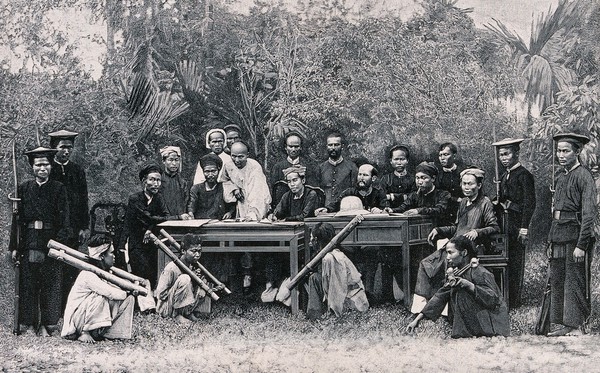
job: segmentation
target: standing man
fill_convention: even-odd
[[[457,164],[457,146],[447,141],[439,146],[438,158],[443,171],[438,174],[436,181],[436,187],[449,192],[451,196],[448,206],[447,212],[449,221],[453,222],[456,220],[456,216],[459,204],[463,197],[461,185],[461,179],[460,175],[463,170],[464,169]]]
[[[139,176],[142,186],[142,191],[130,194],[125,217],[125,225],[119,246],[120,250],[124,252],[127,243],[132,272],[137,275],[150,281],[153,289],[155,288],[158,274],[157,249],[150,240],[149,235],[157,224],[169,220],[175,220],[184,219],[184,214],[177,216],[170,216],[163,197],[159,192],[162,182],[162,175],[160,167],[155,164],[150,164],[140,170]]]
[[[181,155],[181,151],[180,147],[172,146],[167,146],[160,149],[164,169],[160,191],[165,201],[168,212],[168,215],[181,215],[186,213],[187,204],[189,196],[189,188],[188,183],[181,175],[182,162]]]
[[[508,234],[509,280],[509,302],[510,308],[518,308],[521,304],[521,292],[523,279],[528,232],[528,228],[536,206],[536,199],[533,175],[519,162],[519,156],[520,144],[524,139],[507,139],[491,144],[497,147],[498,158],[505,170],[500,179],[500,194],[497,198],[498,207],[502,209],[503,213],[502,217],[507,220],[502,225],[506,231],[502,233]]]
[[[320,164],[318,168],[319,186],[325,191],[325,205],[329,205],[337,199],[343,191],[353,186],[357,178],[358,170],[357,166],[352,162],[343,158],[342,153],[344,144],[342,134],[334,132],[327,136],[327,149],[329,157],[328,160]]]
[[[236,203],[236,218],[243,221],[259,221],[266,217],[271,203],[271,196],[267,182],[261,166],[256,160],[249,158],[249,145],[241,140],[232,144],[231,151],[231,155],[232,161],[223,165],[223,170],[220,181],[223,181],[224,198],[226,203]],[[243,289],[244,293],[249,293],[251,282],[252,256],[248,253],[244,253],[242,260],[242,266],[244,270]]]
[[[287,155],[286,159],[281,160],[274,165],[271,171],[270,178],[270,183],[272,190],[272,207],[275,208],[284,194],[290,190],[284,174],[284,170],[297,165],[304,166],[306,169],[306,174],[303,178],[308,185],[316,186],[311,172],[308,168],[309,165],[307,159],[301,156],[303,142],[303,138],[298,132],[292,131],[287,133],[282,140],[285,151]]]
[[[581,335],[585,333],[585,323],[590,315],[590,281],[589,272],[595,240],[593,230],[594,222],[597,218],[596,201],[597,196],[595,184],[591,173],[580,164],[578,157],[582,148],[590,140],[585,136],[573,133],[561,133],[553,137],[556,142],[556,156],[561,167],[555,178],[555,188],[553,208],[553,217],[548,240],[550,244],[548,251],[550,259],[551,307],[550,322],[562,327],[549,333],[548,336]]]
[[[401,145],[395,145],[389,150],[388,157],[394,172],[385,175],[381,178],[380,183],[384,189],[391,208],[398,208],[403,202],[410,192],[416,191],[416,188],[414,175],[408,173],[407,167],[410,159],[410,152],[407,146]]]
[[[27,333],[35,333],[38,325],[37,335],[46,336],[58,331],[58,322],[62,314],[61,301],[62,265],[57,261],[47,258],[48,249],[47,244],[50,238],[61,242],[68,242],[70,237],[69,206],[66,187],[62,183],[49,179],[53,161],[56,150],[39,147],[26,153],[34,175],[35,179],[24,182],[19,187],[18,194],[21,198],[19,209],[19,222],[21,229],[20,248],[11,252],[13,261],[21,260],[20,323]]]
[[[66,188],[69,205],[70,221],[70,226],[69,239],[63,243],[72,248],[77,249],[79,245],[87,241],[90,233],[89,226],[90,221],[88,201],[88,190],[86,176],[84,169],[79,165],[70,160],[71,155],[73,151],[74,141],[78,133],[65,130],[61,130],[49,134],[50,140],[50,147],[57,150],[50,173],[50,179],[62,183]],[[64,310],[69,292],[74,283],[79,271],[71,266],[63,266],[62,293],[62,304]]]
[[[209,130],[206,134],[206,148],[210,150],[210,153],[219,156],[224,164],[225,164],[231,161],[230,155],[224,152],[225,148],[225,143],[227,139],[226,135],[224,130],[217,128]],[[200,162],[198,162],[197,167],[193,181],[193,185],[199,184],[205,181],[206,179],[201,166]]]
[[[223,127],[226,135],[226,142],[225,153],[230,154],[231,152],[231,147],[233,143],[242,139],[241,137],[241,133],[242,133],[241,129],[238,125],[231,123]]]

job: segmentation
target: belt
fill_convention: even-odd
[[[571,220],[575,219],[576,220],[580,220],[581,214],[580,212],[570,211],[562,211],[558,210],[553,212],[553,219],[556,220]]]
[[[50,222],[36,221],[32,221],[27,224],[27,228],[31,228],[37,230],[49,229],[53,229],[53,224]]]

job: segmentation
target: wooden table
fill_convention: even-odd
[[[363,220],[355,229],[341,244],[349,246],[365,246],[398,247],[402,252],[402,260],[403,280],[404,304],[409,308],[412,298],[412,290],[414,286],[411,281],[417,276],[411,276],[411,271],[415,272],[421,259],[433,251],[428,246],[427,237],[432,228],[431,219],[423,216],[405,216],[381,214],[365,214]],[[335,214],[325,214],[317,217],[305,219],[306,234],[309,238],[310,229],[319,222],[332,224],[338,233],[354,216],[335,216]],[[415,261],[417,266],[411,266]]]
[[[304,254],[305,246],[304,234],[305,234],[304,224],[300,222],[281,222],[271,223],[215,221],[198,221],[198,225],[190,221],[169,221],[159,224],[159,227],[164,229],[179,242],[185,233],[191,233],[203,239],[203,252],[238,253],[250,252],[263,253],[289,253],[290,259],[290,273],[291,277],[298,273],[300,255]],[[293,315],[299,311],[299,301],[298,292],[295,288],[291,293],[291,309]],[[309,260],[309,256],[304,255],[305,263]]]

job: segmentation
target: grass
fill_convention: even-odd
[[[127,341],[106,341],[92,346],[55,337],[47,338],[15,336],[10,333],[12,302],[12,272],[7,262],[2,263],[0,289],[0,366],[3,371],[144,372],[148,371],[271,372],[330,372],[337,371],[362,372],[435,370],[445,372],[520,371],[590,371],[599,369],[600,356],[595,347],[600,341],[598,316],[594,313],[590,325],[591,334],[580,338],[567,337],[552,339],[531,335],[537,314],[537,307],[545,282],[546,260],[541,246],[530,251],[527,258],[524,306],[511,312],[512,337],[482,338],[451,340],[449,323],[442,319],[435,322],[424,320],[415,335],[408,335],[403,331],[412,316],[402,307],[393,305],[377,306],[365,313],[349,313],[340,318],[330,317],[316,323],[307,322],[303,314],[292,316],[287,308],[276,304],[262,304],[256,301],[257,297],[227,297],[215,303],[210,316],[188,327],[183,327],[156,315],[134,315],[134,339]],[[598,309],[598,297],[593,295],[594,310]],[[593,273],[598,273],[598,263],[593,261]]]

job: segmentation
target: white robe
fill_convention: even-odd
[[[224,200],[229,203],[237,201],[237,211],[236,217],[242,219],[249,217],[251,220],[258,221],[266,217],[269,208],[271,203],[271,197],[269,187],[264,173],[260,164],[253,159],[248,158],[246,166],[241,169],[237,168],[233,162],[224,164],[223,173],[219,180],[223,182],[224,194]],[[244,202],[238,202],[233,193],[235,189],[240,189],[245,197]]]

